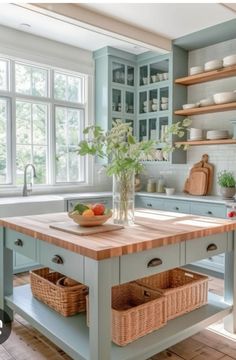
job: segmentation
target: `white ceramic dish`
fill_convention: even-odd
[[[159,79],[157,75],[152,75],[151,78],[152,82],[154,83],[158,81],[159,81]]]
[[[236,92],[232,91],[230,92],[225,92],[214,94],[213,97],[215,104],[219,104],[228,103],[236,101]]]
[[[208,130],[206,134],[206,138],[210,140],[225,139],[229,137],[229,134],[227,130]]]
[[[215,103],[212,97],[208,97],[210,98],[203,99],[199,101],[200,107],[209,106],[214,105]]]
[[[143,77],[142,81],[143,79],[143,85],[147,85],[148,83],[148,77]]]
[[[164,110],[168,110],[168,103],[163,103],[165,104],[161,104],[161,109]]]
[[[223,67],[223,60],[219,59],[217,59],[209,61],[204,64],[204,70],[207,71],[215,70]]]
[[[163,76],[164,80],[168,80],[169,76],[169,74],[167,73],[163,73]]]
[[[158,99],[157,98],[153,98],[152,100],[153,104],[157,104],[158,103]]]
[[[163,104],[168,103],[168,97],[161,97],[161,103]]]
[[[194,75],[204,72],[204,67],[202,66],[193,66],[195,67],[191,67],[189,70],[189,74],[191,75]]]
[[[198,104],[185,104],[183,105],[182,106],[184,110],[195,108],[198,107]]]
[[[223,58],[223,67],[231,66],[236,64],[236,54],[234,54]]]
[[[153,104],[152,106],[152,110],[155,111],[157,111],[158,107],[158,105],[157,104]]]
[[[175,190],[175,188],[165,188],[166,195],[170,196],[174,194]]]

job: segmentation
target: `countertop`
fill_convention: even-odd
[[[154,210],[137,210],[135,213],[135,225],[114,231],[85,236],[74,235],[61,231],[50,228],[50,224],[61,222],[72,222],[68,217],[67,213],[62,213],[6,218],[0,219],[0,225],[38,239],[94,259],[100,260],[142,251],[167,245],[174,244],[193,239],[234,230],[236,229],[236,220],[230,220],[204,217]]]

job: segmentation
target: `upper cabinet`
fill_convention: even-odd
[[[161,150],[163,146],[162,141],[165,136],[166,127],[174,122],[172,103],[173,81],[173,74],[172,54],[160,55],[153,52],[136,55],[109,47],[107,47],[94,52],[95,66],[95,111],[96,123],[106,130],[111,129],[113,120],[120,119],[132,126],[134,134],[140,141],[150,139],[158,141],[156,161],[179,163],[185,163],[185,154],[179,150],[172,154],[167,158],[163,157]]]

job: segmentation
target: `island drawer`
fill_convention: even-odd
[[[223,205],[213,204],[209,203],[203,204],[205,203],[196,203],[192,202],[191,205],[191,213],[193,214],[206,216],[213,217],[218,217],[225,218],[226,216],[226,207]]]
[[[136,197],[135,206],[139,208],[146,208],[162,210],[164,209],[164,200],[163,198],[159,198],[143,197]]]
[[[206,237],[204,237],[192,240],[186,241],[186,264],[199,260],[211,257],[225,252],[228,251],[228,237],[227,233],[222,233],[220,234],[213,235]]]
[[[175,200],[166,199],[164,205],[164,210],[174,212],[186,213],[186,214],[190,213],[190,203],[189,201]]]
[[[180,266],[181,262],[181,248],[180,244],[174,244],[162,247],[161,247],[132,254],[122,256],[120,259],[120,282],[123,283],[130,281],[136,280],[140,278],[152,275],[169,269]]]
[[[61,273],[71,278],[83,283],[84,279],[84,258],[79,254],[48,243],[41,241],[39,243],[39,263],[53,270]]]
[[[18,253],[19,253],[31,259],[36,260],[37,260],[37,240],[34,238],[12,230],[6,228],[5,231],[5,245],[6,247],[11,249]]]

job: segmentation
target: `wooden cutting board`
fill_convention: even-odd
[[[125,227],[121,225],[111,224],[104,224],[99,226],[89,227],[82,227],[78,225],[71,221],[66,221],[68,222],[59,222],[51,224],[48,226],[51,228],[62,231],[68,233],[81,236],[85,236],[93,234],[96,234],[104,232],[119,230],[124,228]]]
[[[201,169],[198,170],[200,171],[194,171],[191,175],[190,173],[189,182],[189,187],[188,191],[190,193],[188,194],[201,196],[206,194],[208,183],[208,179],[207,174],[205,171],[201,171]]]

